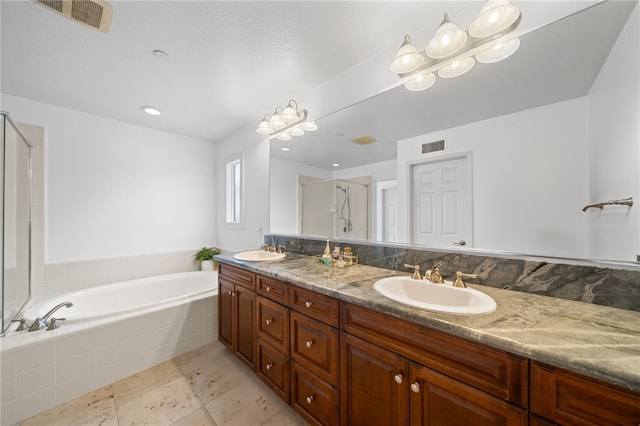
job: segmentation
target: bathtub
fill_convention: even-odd
[[[14,424],[28,417],[190,351],[217,339],[217,272],[185,272],[120,282],[35,300],[23,311],[29,325],[35,318],[44,316],[51,308],[63,302],[73,302],[73,307],[59,309],[51,317],[64,318],[57,330],[10,332],[0,339],[1,378],[2,382],[0,425]]]

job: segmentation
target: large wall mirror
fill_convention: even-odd
[[[636,1],[606,1],[521,36],[521,47],[510,59],[494,64],[480,64],[463,76],[450,80],[439,79],[435,86],[423,92],[410,92],[401,85],[318,120],[319,131],[285,142],[272,139],[270,171],[270,233],[352,238],[468,250],[496,251],[565,258],[635,262],[640,250],[640,202],[631,207],[616,205],[581,210],[589,204],[640,195],[639,106],[638,6]],[[445,242],[420,236],[420,197],[421,173],[424,168],[443,174],[449,162],[461,158],[470,189],[467,206],[463,210],[471,226],[466,235]],[[314,219],[302,215],[305,200],[314,202],[319,221],[327,221],[328,227],[305,232],[305,223]],[[319,205],[319,195],[303,193],[306,187],[322,187],[328,195]],[[367,213],[357,212],[356,198],[366,205]],[[348,186],[354,195],[345,201]],[[349,206],[353,219],[344,215]],[[363,196],[361,185],[366,185],[367,196]],[[320,186],[308,182],[329,182]],[[367,144],[365,136],[376,140]]]

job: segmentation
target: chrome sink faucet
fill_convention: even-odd
[[[47,321],[59,308],[66,307],[68,308],[74,305],[70,302],[64,302],[57,305],[41,318],[37,318],[34,322],[29,328],[29,332],[48,328]],[[57,319],[60,320],[62,319]]]

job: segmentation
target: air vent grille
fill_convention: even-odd
[[[64,16],[89,27],[105,33],[110,30],[113,18],[113,9],[111,5],[104,0],[34,0],[35,2],[44,6]]]
[[[443,151],[445,148],[445,143],[444,139],[439,141],[422,144],[422,154],[424,154],[439,151]]]

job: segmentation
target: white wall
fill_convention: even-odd
[[[409,205],[409,168],[411,164],[451,153],[471,151],[473,175],[473,247],[491,250],[500,250],[552,256],[587,257],[586,217],[581,210],[587,199],[587,101],[584,97],[445,130],[400,141],[398,145],[398,205]],[[421,154],[422,143],[445,139],[446,150],[439,153]],[[409,211],[398,216],[398,234],[401,241],[408,241]]]
[[[216,204],[217,217],[216,232],[218,246],[230,250],[237,251],[258,248],[263,241],[264,233],[268,232],[269,222],[269,141],[247,126],[244,131],[240,131],[216,143],[217,157],[215,162],[216,184],[216,189],[221,201]],[[244,153],[244,222],[242,228],[230,228],[225,225],[225,204],[224,200],[225,188],[225,159],[240,153]]]
[[[640,127],[639,123],[640,111],[640,85],[639,81],[640,69],[640,17],[637,5],[620,35],[600,73],[593,85],[589,94],[589,201],[593,203],[628,197],[633,197],[636,204],[631,208],[623,207],[606,207],[602,210],[592,209],[588,210],[590,246],[590,257],[634,261],[640,252]]]
[[[215,145],[208,142],[126,123],[7,95],[2,96],[2,109],[8,111],[16,121],[46,128],[45,193],[45,259],[47,263],[189,250],[215,243],[216,200]]]

